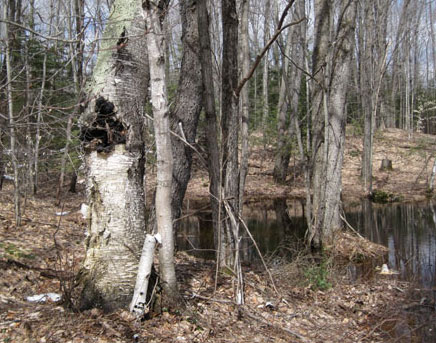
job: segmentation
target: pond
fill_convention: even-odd
[[[435,207],[431,202],[422,204],[405,204],[375,205],[368,201],[364,201],[360,204],[346,209],[346,217],[349,223],[365,237],[374,242],[387,246],[389,250],[386,261],[390,268],[399,271],[401,279],[417,282],[425,288],[436,287],[436,216]],[[247,206],[244,210],[244,219],[262,254],[272,261],[278,260],[288,253],[292,243],[303,240],[306,228],[302,205],[299,201],[288,202],[281,200],[277,200],[272,203],[261,206]],[[201,211],[198,215],[189,217],[182,222],[178,231],[177,240],[178,248],[204,258],[211,259],[215,258],[214,247],[214,238],[210,213]],[[252,242],[246,233],[241,243],[242,249],[241,254],[243,262],[253,264],[258,263],[259,257]]]
[[[347,217],[350,223],[365,237],[374,242],[379,243],[389,248],[389,252],[386,261],[390,268],[399,271],[401,279],[417,282],[425,288],[431,288],[436,286],[436,215],[435,208],[432,202],[415,204],[394,204],[379,206],[366,201],[361,204],[359,211],[348,212]]]

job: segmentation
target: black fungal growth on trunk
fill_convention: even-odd
[[[122,123],[116,117],[115,108],[114,104],[103,97],[99,97],[95,102],[95,114],[92,121],[85,124],[81,127],[80,139],[83,143],[85,150],[91,151],[95,150],[98,152],[110,152],[116,144],[126,144],[126,129]]]

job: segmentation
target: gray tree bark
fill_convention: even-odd
[[[165,68],[165,37],[163,33],[161,21],[162,10],[150,1],[145,1],[144,10],[148,32],[147,37],[147,46],[149,58],[150,72],[151,97],[153,109],[157,159],[157,182],[155,200],[157,229],[162,241],[159,250],[159,270],[162,280],[161,284],[164,291],[164,301],[170,308],[177,308],[182,304],[180,295],[178,291],[174,260],[174,239],[172,209],[171,205],[173,170],[173,156],[171,143],[168,98]]]
[[[5,24],[5,34],[6,38],[5,41],[6,45],[5,50],[6,80],[7,84],[6,89],[7,111],[8,115],[8,120],[10,139],[10,152],[14,175],[14,205],[15,223],[18,228],[21,224],[21,200],[20,191],[18,159],[17,143],[14,110],[14,106],[12,94],[12,77],[11,54],[12,42],[9,35],[9,25]],[[8,9],[12,13],[14,13],[10,6],[4,5],[4,18],[8,18]]]
[[[249,92],[248,87],[244,87],[241,91],[240,95],[241,139],[241,159],[239,189],[240,189],[239,196],[239,210],[242,212],[243,199],[246,177],[248,173],[249,142],[249,112],[250,108],[249,99]],[[239,57],[241,68],[241,76],[243,77],[249,73],[250,62],[249,39],[248,16],[250,5],[250,0],[243,0],[241,6],[241,17],[240,32]]]
[[[268,91],[269,83],[269,58],[268,52],[263,60],[262,75],[262,132],[264,141],[263,143],[265,147],[266,145],[267,130],[266,125],[267,119],[269,115],[269,89]],[[263,44],[265,47],[270,37],[269,28],[269,23],[271,15],[271,4],[270,0],[265,0],[264,5],[264,11],[263,34]]]
[[[277,148],[273,176],[276,183],[285,183],[288,172],[288,167],[291,154],[291,143],[296,122],[298,126],[298,116],[302,74],[302,69],[304,69],[304,63],[306,56],[306,31],[307,21],[289,29],[288,37],[286,47],[286,53],[280,89],[280,93],[278,111],[279,111],[278,120],[278,135]],[[296,21],[305,17],[305,0],[299,0],[295,9],[293,17]],[[289,59],[292,59],[292,67],[288,72]],[[289,118],[288,111],[290,105],[291,114]]]
[[[390,1],[363,1],[359,7],[360,19],[358,44],[359,54],[360,93],[361,97],[362,109],[364,116],[364,131],[362,161],[362,177],[365,189],[369,195],[372,191],[372,163],[373,139],[376,127],[376,120],[380,105],[380,94],[383,78],[387,67],[386,63],[387,51],[386,37],[387,29],[387,18],[390,5]]]
[[[88,231],[85,243],[86,249],[85,259],[79,277],[83,289],[80,304],[80,308],[100,307],[107,311],[127,306],[132,298],[139,258],[144,240],[145,214],[143,185],[144,175],[144,149],[143,128],[144,122],[143,109],[145,105],[149,75],[146,56],[147,46],[141,2],[136,0],[115,0],[105,30],[102,44],[89,88],[88,98],[91,99],[86,110],[81,117],[81,137],[85,149],[88,170],[87,187],[89,208]]]
[[[61,164],[60,173],[56,195],[58,203],[60,202],[65,177],[65,173],[71,140],[74,117],[78,114],[80,115],[83,111],[83,107],[81,103],[83,99],[83,88],[84,86],[83,81],[84,77],[83,72],[84,39],[84,34],[83,30],[84,26],[84,4],[84,0],[74,0],[74,16],[75,30],[73,30],[73,22],[72,18],[68,18],[68,27],[70,39],[74,39],[74,36],[78,41],[74,47],[70,42],[70,54],[72,63],[72,70],[75,89],[77,96],[77,103],[73,112],[68,115],[67,122],[67,126],[65,131],[66,135],[66,142],[61,160]]]
[[[341,199],[341,172],[343,161],[346,115],[345,107],[347,86],[349,77],[352,45],[355,23],[355,1],[340,1],[338,21],[336,28],[332,31],[333,9],[329,0],[316,0],[315,5],[315,43],[313,59],[313,73],[317,82],[314,86],[317,97],[314,102],[313,133],[313,157],[314,161],[313,182],[312,224],[309,226],[308,243],[316,249],[333,244],[336,231],[342,228],[340,213],[342,208]]]
[[[222,115],[223,165],[223,198],[230,203],[232,210],[235,215],[239,214],[239,163],[238,156],[239,136],[238,99],[235,94],[235,90],[238,85],[238,55],[237,51],[238,37],[238,18],[236,8],[236,4],[234,0],[222,0],[222,7],[223,47],[223,59],[221,87],[222,87]],[[238,239],[239,226],[232,222],[228,217],[223,228],[224,230],[221,235],[221,245],[219,248],[220,255],[219,262],[222,267],[226,266],[232,267],[235,262],[235,251],[237,251],[235,245]]]

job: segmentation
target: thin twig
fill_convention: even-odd
[[[241,222],[249,236],[253,243],[260,258],[265,269],[268,274],[272,284],[273,288],[276,293],[276,294],[280,296],[280,294],[277,289],[273,278],[271,273],[268,267],[267,266],[265,261],[255,240],[244,221],[240,216],[239,218],[240,222]]]
[[[199,295],[200,294],[193,293],[192,296],[192,298],[197,298],[205,300],[210,301],[221,303],[232,304],[235,302],[230,300],[224,299],[219,299],[207,297]]]
[[[206,161],[196,147],[195,147],[185,139],[183,137],[171,130],[169,130],[171,134],[178,138],[194,151],[198,154],[200,160],[205,167],[207,166],[207,162]],[[143,114],[149,119],[153,121],[155,119],[146,113]]]
[[[307,19],[303,18],[295,22],[288,24],[281,28],[278,28],[273,36],[266,45],[261,52],[257,55],[256,59],[253,63],[247,75],[241,80],[239,84],[235,90],[235,95],[238,97],[242,89],[248,80],[252,77],[254,73],[261,61],[264,56],[267,52],[271,46],[277,39],[280,34],[286,29],[292,26],[297,25]]]
[[[305,338],[299,334],[285,327],[274,324],[269,322],[260,316],[257,316],[250,312],[246,306],[241,306],[241,309],[243,312],[245,314],[250,318],[260,322],[262,324],[275,329],[283,331],[303,341],[303,342],[307,342],[306,338]]]
[[[350,229],[359,237],[363,239],[365,239],[360,233],[351,226],[351,224],[349,224],[345,217],[341,214],[340,217],[342,219],[349,229]]]

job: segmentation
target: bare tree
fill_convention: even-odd
[[[83,105],[81,103],[83,100],[84,78],[83,72],[84,54],[84,7],[85,3],[84,0],[74,0],[74,16],[68,16],[68,28],[70,39],[77,38],[77,44],[74,46],[71,42],[69,46],[75,92],[77,95],[77,103],[73,111],[68,115],[67,124],[65,131],[66,137],[66,141],[63,154],[61,160],[61,166],[56,197],[58,202],[60,201],[65,175],[67,160],[69,156],[69,151],[72,140],[72,131],[74,118],[82,113],[83,109]],[[74,26],[73,23],[72,18],[74,18]]]
[[[197,19],[197,0],[189,0],[180,3],[180,11],[182,23],[182,38],[183,50],[180,73],[176,96],[173,107],[170,111],[171,125],[171,129],[176,135],[171,136],[173,160],[172,209],[172,213],[174,220],[180,217],[182,205],[188,183],[191,175],[192,157],[193,151],[192,147],[195,143],[199,116],[202,105],[202,92],[203,88],[201,75],[199,38]]]
[[[285,60],[283,66],[279,95],[278,112],[278,128],[277,149],[273,174],[275,182],[280,183],[285,183],[288,172],[288,167],[291,154],[291,143],[294,138],[295,124],[299,125],[298,122],[298,116],[302,76],[302,72],[305,68],[306,50],[306,31],[307,21],[289,29],[284,55]],[[305,0],[298,1],[292,17],[298,20],[305,17]],[[289,106],[291,115],[289,118]],[[291,61],[291,67],[288,66]]]
[[[242,213],[243,199],[243,191],[245,188],[245,183],[248,172],[249,142],[249,124],[250,114],[249,92],[248,87],[244,87],[241,91],[240,96],[241,138],[241,159],[239,189],[242,190],[239,194],[239,207],[240,213]],[[250,6],[250,0],[245,0],[241,2],[240,18],[241,16],[240,27],[240,31],[239,38],[240,36],[239,51],[240,57],[239,57],[241,69],[241,77],[243,77],[249,73],[250,61],[249,39],[248,14]]]
[[[206,132],[208,159],[208,168],[210,184],[209,188],[215,237],[216,247],[219,243],[220,223],[220,154],[220,147],[218,143],[218,127],[215,96],[211,45],[209,31],[209,16],[206,4],[207,0],[200,0],[198,3],[198,23],[200,50],[201,73],[204,92],[203,93],[204,110],[207,123]]]
[[[364,139],[362,159],[362,177],[365,189],[368,193],[372,193],[372,162],[373,140],[374,134],[376,127],[376,120],[380,107],[380,97],[383,78],[387,69],[387,61],[388,45],[386,41],[387,26],[390,1],[365,1],[359,3],[359,17],[358,46],[360,90],[362,109],[364,116]]]
[[[10,154],[11,156],[14,174],[14,199],[15,221],[17,227],[21,225],[21,202],[19,178],[19,173],[18,158],[16,130],[14,112],[14,104],[12,94],[12,77],[11,54],[12,43],[9,34],[9,26],[7,23],[5,26],[5,55],[6,77],[6,94],[7,106],[8,120],[10,139]],[[14,11],[11,7],[15,4],[12,0],[7,7],[7,5],[4,6],[4,13],[3,18],[9,18]]]
[[[150,70],[151,99],[153,107],[154,123],[157,157],[157,183],[155,199],[157,228],[162,240],[161,246],[159,249],[159,267],[162,280],[162,284],[165,294],[165,301],[174,307],[181,304],[181,299],[178,291],[177,284],[174,261],[174,237],[172,221],[171,190],[173,171],[173,159],[171,143],[168,101],[168,95],[166,86],[165,65],[165,36],[163,33],[161,21],[162,11],[158,6],[147,0],[144,4],[148,34],[147,35],[147,46],[149,58]]]
[[[269,89],[269,58],[268,52],[263,60],[262,77],[262,127],[264,142],[264,146],[266,146],[266,139],[265,141],[267,135],[266,130],[267,130],[266,125],[267,119],[269,115]],[[266,0],[264,3],[264,11],[263,34],[263,45],[265,46],[270,38],[269,27],[269,23],[271,19],[271,4],[270,0]]]
[[[343,226],[339,215],[342,209],[341,198],[341,178],[344,148],[346,115],[345,106],[346,101],[347,83],[350,73],[352,42],[354,33],[356,10],[355,12],[356,1],[352,0],[337,1],[337,7],[333,7],[334,4],[326,0],[315,0],[315,42],[313,56],[312,72],[315,82],[313,100],[313,139],[312,144],[313,182],[312,217],[309,223],[308,242],[313,248],[319,248],[333,244],[335,233]],[[333,8],[338,8],[338,13],[334,16]]]

